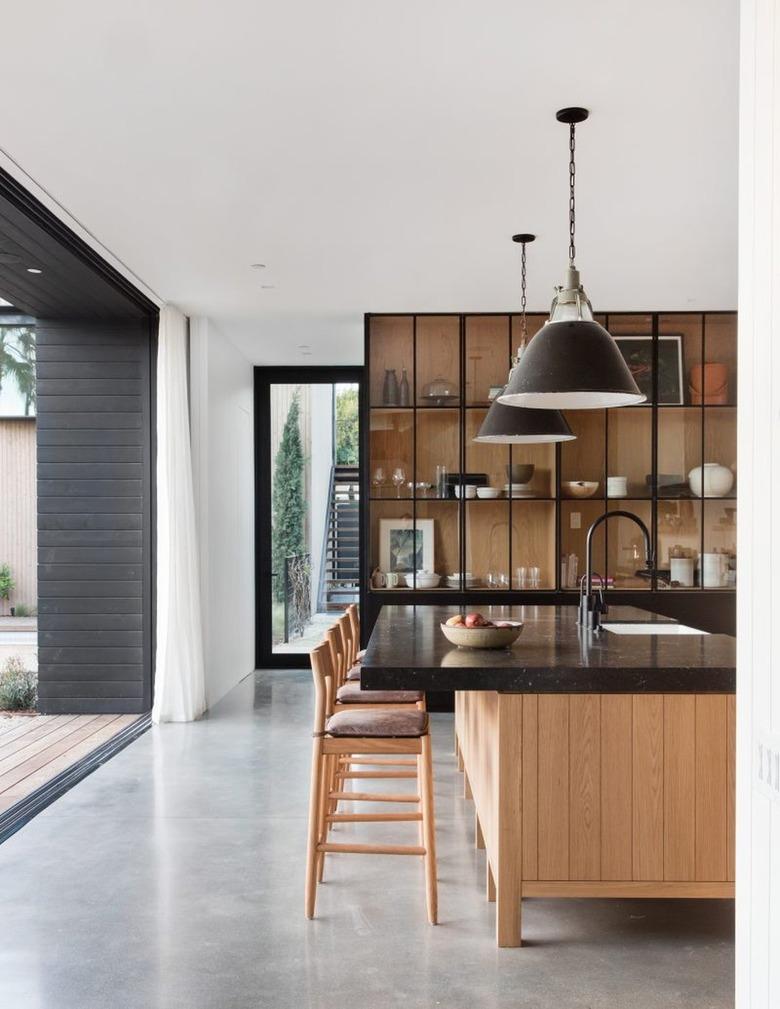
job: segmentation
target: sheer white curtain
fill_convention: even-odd
[[[198,567],[198,547],[195,522],[190,442],[187,377],[187,319],[174,306],[165,306],[160,313],[157,372],[157,535],[156,670],[152,716],[154,722],[195,720],[206,708]]]

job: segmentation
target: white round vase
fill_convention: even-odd
[[[698,497],[724,497],[730,493],[734,483],[734,475],[730,469],[722,465],[714,463],[706,463],[702,466],[692,469],[688,475],[689,486],[694,495]]]

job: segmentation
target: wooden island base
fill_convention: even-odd
[[[459,769],[464,771],[464,794],[475,801],[477,845],[487,850],[487,899],[496,901],[497,946],[521,946],[521,897],[733,898],[734,894],[735,698],[733,694],[530,694],[460,691],[455,694],[455,733]]]

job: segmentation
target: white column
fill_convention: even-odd
[[[738,1009],[776,1009],[780,1004],[780,527],[780,257],[775,256],[780,227],[780,4],[777,0],[742,0],[741,17],[739,308],[738,513],[738,597],[737,1002]]]

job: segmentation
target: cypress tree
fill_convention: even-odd
[[[273,508],[273,544],[272,549],[273,569],[277,576],[274,581],[274,594],[279,601],[284,600],[284,580],[285,558],[291,555],[303,553],[305,548],[304,531],[305,509],[303,480],[304,476],[304,457],[299,422],[300,414],[299,391],[296,390],[289,408],[275,462],[272,502]]]

